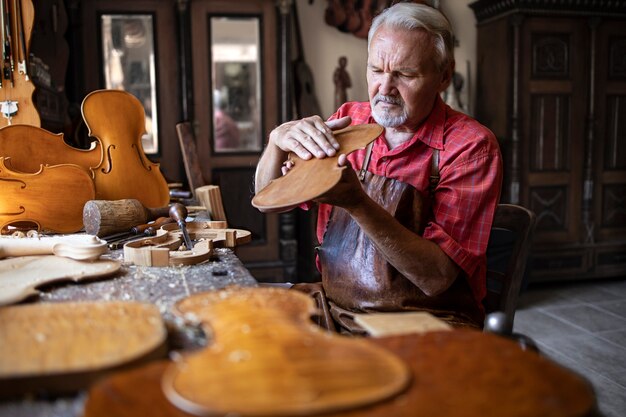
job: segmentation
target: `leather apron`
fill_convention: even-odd
[[[461,272],[450,288],[436,296],[428,296],[384,259],[367,236],[345,210],[336,207],[332,210],[322,244],[318,249],[318,253],[322,271],[322,282],[325,293],[331,303],[331,312],[336,319],[347,312],[427,311],[455,325],[467,325],[481,327],[484,317],[473,296],[464,274]],[[426,213],[424,201],[430,201],[412,186],[394,179],[378,176],[366,171],[362,183],[363,187],[367,194],[409,230],[420,235],[423,233],[423,220]]]

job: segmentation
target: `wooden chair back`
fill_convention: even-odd
[[[200,166],[193,128],[190,122],[185,121],[176,124],[176,130],[182,155],[189,188],[196,198],[196,188],[206,185]]]
[[[497,311],[504,312],[508,320],[512,324],[524,275],[536,217],[533,212],[521,206],[508,204],[498,204],[496,211],[487,250],[487,295],[483,303],[487,314]]]

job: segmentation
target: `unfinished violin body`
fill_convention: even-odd
[[[95,197],[94,184],[86,170],[78,166],[66,164],[62,165],[46,166],[41,165],[36,172],[26,173],[15,171],[7,167],[6,158],[0,156],[0,214],[0,230],[4,231],[11,225],[19,227],[24,224],[35,225],[36,229],[62,233],[71,233],[82,229],[82,212],[84,204]]]
[[[102,148],[99,142],[93,142],[91,149],[85,150],[72,147],[63,140],[63,134],[55,134],[39,127],[22,124],[14,124],[0,129],[0,156],[7,157],[6,165],[13,170],[25,173],[36,173],[42,165],[50,165],[73,164],[81,167],[88,172],[98,166],[102,158]]]
[[[349,338],[325,332],[311,323],[309,318],[315,311],[313,299],[300,292],[277,288],[240,288],[232,287],[224,290],[195,294],[178,302],[175,307],[175,314],[199,322],[212,337],[212,343],[203,350],[183,355],[179,360],[169,365],[162,378],[163,393],[171,403],[183,411],[197,415],[281,416],[316,415],[327,412],[337,412],[387,399],[402,391],[410,382],[411,374],[406,364],[394,355],[361,338]]]
[[[252,199],[252,206],[262,210],[273,210],[296,206],[302,203],[311,201],[327,192],[339,182],[345,166],[339,167],[337,161],[340,154],[348,154],[358,149],[363,148],[369,143],[375,140],[383,131],[383,127],[376,124],[365,124],[352,126],[333,132],[341,147],[334,156],[321,159],[313,158],[309,160],[303,160],[291,153],[289,157],[294,164],[292,169],[285,175],[273,180]]]
[[[167,205],[169,201],[169,190],[165,179],[159,169],[159,164],[153,163],[146,157],[141,144],[141,137],[145,131],[145,112],[140,102],[132,94],[119,90],[97,90],[86,96],[82,104],[82,112],[84,120],[89,129],[89,135],[96,138],[102,146],[102,157],[98,166],[92,169],[95,185],[97,199],[105,200],[136,199],[148,207],[159,207]]]

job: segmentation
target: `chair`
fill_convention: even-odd
[[[520,290],[523,279],[536,218],[533,212],[521,206],[508,204],[499,204],[496,210],[487,250],[487,295],[483,303],[487,314],[498,312],[504,313],[507,322],[512,329],[514,317]]]

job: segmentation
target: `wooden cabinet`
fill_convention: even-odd
[[[502,201],[526,206],[535,212],[538,219],[531,259],[530,275],[533,281],[624,276],[626,272],[626,3],[610,1],[581,2],[577,1],[511,1],[481,0],[471,4],[478,22],[477,68],[477,118],[492,129],[500,141],[505,157],[505,180]]]

